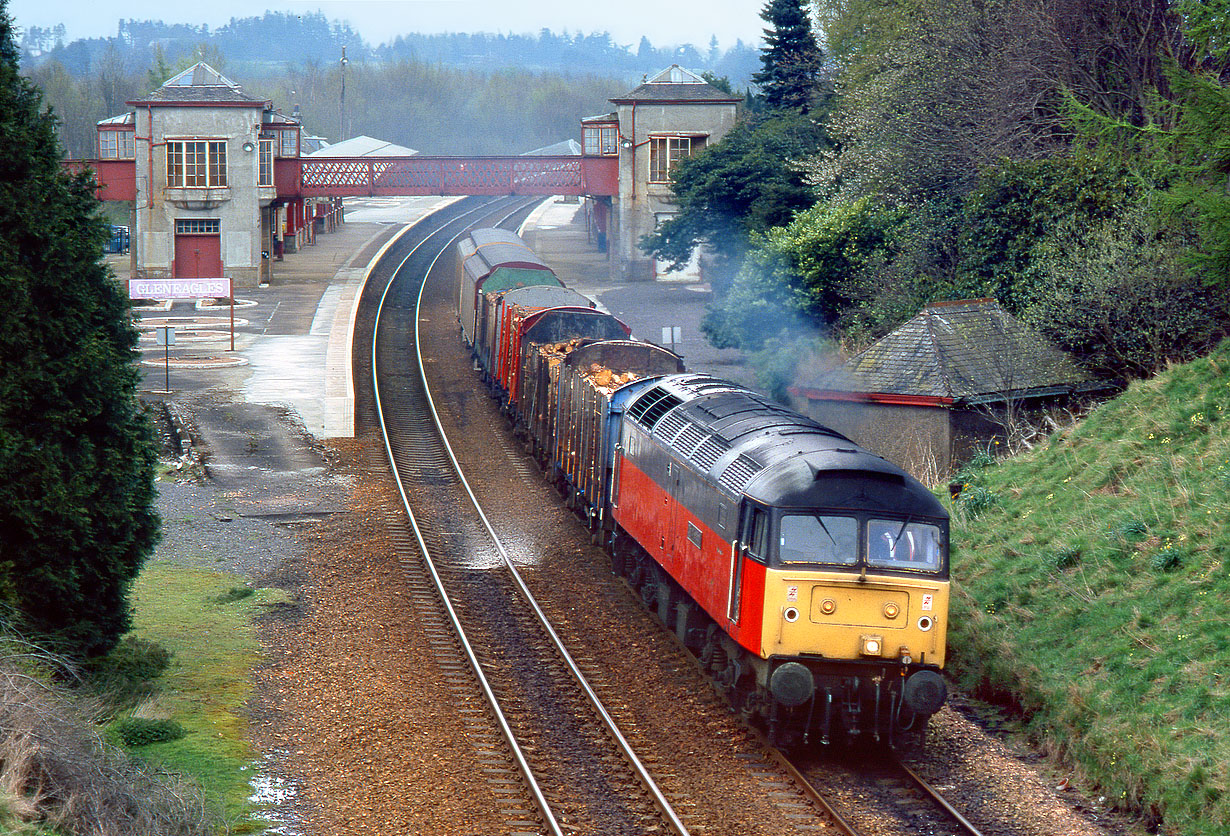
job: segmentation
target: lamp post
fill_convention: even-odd
[[[346,47],[342,46],[342,56],[340,60],[341,74],[340,115],[340,127],[339,131],[341,140],[347,139],[346,124],[345,91],[345,73],[348,60],[346,57]]]

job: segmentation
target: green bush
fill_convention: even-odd
[[[1147,207],[1140,204],[1118,216],[1091,227],[1073,220],[1057,225],[1038,246],[1030,274],[1029,303],[1022,316],[1025,321],[1078,358],[1097,375],[1107,379],[1147,377],[1165,367],[1168,362],[1190,360],[1207,352],[1225,334],[1228,311],[1226,294],[1211,289],[1187,269],[1184,258],[1189,247],[1183,236],[1155,228]]]
[[[835,325],[841,317],[869,301],[873,282],[863,280],[869,267],[881,269],[893,258],[891,234],[907,215],[904,210],[879,207],[867,199],[849,203],[823,203],[799,213],[789,225],[772,229],[767,235],[752,235],[752,248],[725,296],[710,309],[702,328],[714,346],[759,350],[767,339],[795,331],[803,324],[821,328]]]
[[[1079,226],[1116,216],[1127,201],[1139,196],[1140,186],[1122,169],[1111,169],[1093,158],[1057,156],[1039,160],[1008,161],[985,170],[978,186],[965,201],[960,246],[961,270],[983,287],[983,295],[995,296],[1011,313],[1018,314],[1029,305],[1032,295],[1028,282],[1022,281],[1037,257],[1037,246],[1058,223],[1070,222]]]
[[[155,689],[154,682],[170,665],[173,654],[158,644],[131,636],[126,637],[107,655],[87,664],[83,670],[83,678],[90,689],[106,696],[120,706],[133,705]]]
[[[123,743],[130,747],[136,747],[177,740],[185,736],[186,731],[178,722],[162,719],[148,719],[131,717],[117,721],[113,726],[113,730]]]

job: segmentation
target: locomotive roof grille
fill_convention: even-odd
[[[755,461],[744,455],[740,455],[727,466],[718,480],[720,485],[736,495],[740,494],[752,479],[763,467]]]
[[[692,457],[693,461],[697,463],[702,471],[708,471],[715,465],[717,461],[730,447],[716,436],[711,435],[697,448]]]
[[[628,410],[628,415],[648,429],[652,431],[656,423],[668,412],[683,401],[662,387],[655,387],[636,400]]]
[[[709,434],[699,429],[694,425],[688,424],[674,441],[673,445],[681,454],[690,459],[696,451],[709,436]]]
[[[688,425],[686,418],[677,411],[672,411],[662,417],[654,427],[652,432],[668,444],[673,444],[675,439]]]

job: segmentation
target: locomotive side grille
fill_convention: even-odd
[[[745,455],[740,455],[724,470],[719,480],[719,484],[736,495],[742,492],[745,487],[758,472],[764,468],[760,465]]]
[[[699,446],[691,456],[692,460],[698,464],[701,471],[706,472],[710,470],[721,456],[730,448],[716,436],[711,435]]]

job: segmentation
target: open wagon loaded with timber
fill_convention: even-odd
[[[615,449],[618,442],[620,417],[629,402],[658,377],[683,371],[683,362],[679,356],[660,346],[633,340],[617,339],[586,343],[567,353],[563,360],[555,395],[556,427],[551,451],[552,473],[574,510],[587,521],[596,541],[608,540],[614,529],[609,501]]]
[[[534,346],[525,352],[521,377],[520,400],[518,408],[521,421],[520,425],[527,437],[527,445],[531,453],[542,466],[549,466],[552,447],[543,440],[554,438],[558,410],[557,406],[559,382],[564,362],[568,355],[583,344],[584,340],[578,337],[563,341]]]
[[[540,346],[565,344],[574,341],[578,344],[606,340],[627,338],[630,332],[628,326],[609,314],[590,307],[566,306],[532,312],[516,311],[509,319],[506,344],[501,349],[503,362],[501,374],[506,394],[506,408],[514,427],[525,432],[541,448],[550,449],[551,438],[530,426],[531,403],[552,403],[549,376],[540,384],[538,371]]]

